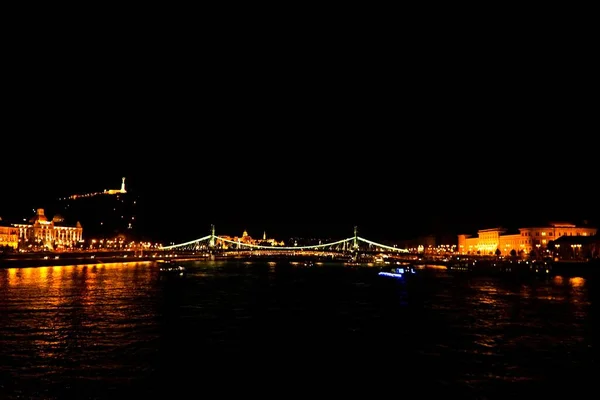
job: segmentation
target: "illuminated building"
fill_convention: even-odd
[[[132,239],[136,236],[138,202],[135,194],[130,191],[126,190],[125,181],[123,176],[120,189],[109,189],[99,192],[73,195],[59,199],[46,208],[62,215],[68,220],[79,221],[86,229],[86,237],[100,239],[114,239],[118,237]]]
[[[250,237],[245,229],[239,241],[242,243],[250,244],[254,244],[255,242],[251,236]]]
[[[412,251],[431,253],[436,253],[443,252],[449,249],[456,252],[456,235],[438,234],[431,234],[427,235],[419,236],[413,239],[400,241],[400,242],[389,243],[389,245],[408,249]]]
[[[502,228],[497,228],[478,230],[478,237],[472,237],[464,234],[458,235],[458,251],[462,254],[472,254],[489,255],[496,254],[496,250],[500,250],[501,255],[510,255],[513,249],[517,254],[522,253],[528,254],[535,250],[540,251],[546,250],[550,243],[564,236],[594,236],[597,232],[597,228],[587,227],[579,227],[573,224],[567,223],[552,223],[547,226],[519,228],[519,233],[510,234],[506,234],[507,230]]]
[[[0,250],[5,247],[10,247],[14,249],[18,248],[18,230],[12,226],[7,224],[3,224],[2,219],[0,219]]]
[[[221,248],[226,249],[233,245],[218,239],[223,239],[231,241],[242,244],[256,245],[269,246],[284,246],[284,241],[278,242],[274,239],[268,239],[265,231],[261,240],[254,239],[250,236],[246,230],[244,230],[241,237],[236,236],[220,235],[219,236],[216,241],[216,245]]]
[[[256,240],[254,243],[258,245],[267,246],[285,246],[285,245],[284,241],[279,241],[279,243],[276,239],[267,237],[266,232],[263,232],[263,236],[261,240]]]
[[[283,246],[285,245],[283,241],[279,242],[275,241],[277,240],[272,238],[267,238],[266,231],[265,231],[261,240],[259,240],[255,241],[255,244],[266,246]]]
[[[43,247],[51,250],[65,248],[71,248],[76,246],[82,239],[83,230],[81,225],[78,221],[75,226],[68,226],[64,225],[64,218],[56,214],[52,220],[48,220],[43,209],[38,208],[35,216],[30,219],[28,223],[16,223],[11,225],[17,230],[18,240],[22,247]]]

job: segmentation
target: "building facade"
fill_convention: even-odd
[[[0,251],[2,248],[9,247],[16,249],[19,243],[18,238],[18,231],[15,227],[8,225],[3,225],[0,221]]]
[[[224,241],[226,240],[237,243],[242,244],[262,246],[283,246],[286,244],[282,241],[278,241],[271,238],[267,238],[266,232],[263,232],[263,236],[262,239],[255,239],[251,237],[245,229],[241,237],[235,236],[221,235],[216,239],[216,243],[217,247],[225,249],[233,247],[237,247],[231,243]]]
[[[506,229],[500,228],[484,229],[478,231],[478,236],[474,237],[464,234],[458,235],[458,251],[463,254],[494,255],[499,249],[502,256],[510,255],[513,249],[517,254],[522,253],[528,254],[534,251],[544,251],[548,249],[548,245],[558,239],[564,236],[587,237],[594,236],[597,232],[596,228],[586,226],[582,227],[567,223],[551,223],[547,226],[519,228],[519,233],[511,234],[506,234]]]
[[[16,223],[12,225],[17,232],[19,246],[25,249],[29,248],[33,248],[37,249],[44,248],[52,250],[73,248],[83,241],[83,228],[78,221],[75,226],[68,226],[64,225],[64,219],[56,214],[52,220],[48,220],[43,209],[41,208],[37,210],[36,215],[29,220],[29,223]]]

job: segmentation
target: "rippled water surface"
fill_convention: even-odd
[[[328,265],[305,267],[260,263],[188,262],[186,276],[162,276],[154,263],[0,269],[0,399],[35,399],[183,398],[222,397],[230,394],[278,398],[314,396],[399,397],[417,398],[432,395],[461,395],[467,398],[500,398],[530,395],[565,397],[587,393],[596,375],[592,330],[596,319],[597,290],[591,277],[516,278],[508,276],[480,277],[433,268],[422,269],[405,281],[376,276],[378,269]]]

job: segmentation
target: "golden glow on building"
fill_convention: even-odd
[[[64,248],[73,247],[83,240],[82,236],[83,228],[78,221],[75,227],[62,225],[63,219],[59,216],[55,216],[50,222],[45,215],[44,209],[39,208],[35,216],[31,218],[28,224],[13,224],[13,227],[17,229],[18,241],[24,247],[33,247],[42,246],[52,250],[59,248]]]
[[[0,248],[5,247],[10,247],[16,249],[18,246],[19,241],[18,240],[19,236],[18,235],[18,229],[12,226],[0,226]]]
[[[506,230],[502,228],[496,228],[479,230],[477,238],[470,235],[458,235],[458,250],[462,254],[494,255],[498,249],[501,255],[510,255],[513,249],[518,254],[521,252],[528,254],[535,249],[540,250],[546,249],[549,243],[563,236],[595,236],[598,229],[590,227],[577,227],[576,225],[564,223],[552,223],[544,227],[535,227],[519,228],[519,233],[513,234],[505,234]]]
[[[242,244],[256,245],[269,246],[285,246],[284,240],[279,242],[276,240],[271,238],[267,238],[266,232],[263,232],[262,239],[254,239],[250,236],[246,230],[244,230],[241,237],[235,236],[221,235],[216,238],[216,245],[221,248],[226,249],[233,245],[220,239],[223,239],[231,241]]]

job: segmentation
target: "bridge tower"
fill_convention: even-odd
[[[215,228],[214,224],[211,224],[211,233],[209,243],[209,249],[212,250],[215,248],[215,244],[216,239],[215,232]]]
[[[352,250],[353,252],[357,252],[359,248],[358,241],[357,230],[357,226],[354,226],[354,236]]]

